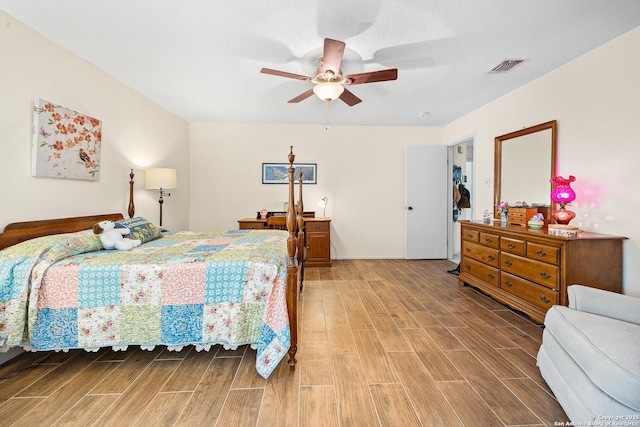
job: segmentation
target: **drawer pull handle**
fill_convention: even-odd
[[[492,255],[489,255],[488,258],[489,260],[493,260],[496,258]]]
[[[491,243],[494,241],[490,238],[485,238],[485,242],[487,243]]]
[[[510,281],[506,281],[504,282],[505,286],[510,287],[514,285],[510,282]]]
[[[547,303],[551,302],[551,300],[546,297],[547,296],[542,295],[539,297],[542,302]]]
[[[543,250],[537,250],[536,253],[538,256],[543,257],[547,255]]]
[[[306,245],[308,246],[305,248],[310,249],[310,245]]]
[[[471,265],[467,264],[465,264],[465,269],[469,270],[471,269]]]
[[[468,247],[466,247],[465,250],[468,254],[469,253],[471,252],[471,249]]]
[[[467,238],[473,238],[474,237],[473,234],[469,233],[468,235],[467,233]]]
[[[504,264],[507,266],[511,266],[514,264],[511,261],[507,260],[505,260]]]
[[[552,277],[551,276],[545,272],[540,272],[540,276],[544,279],[548,279]]]
[[[510,243],[506,245],[508,246],[507,247],[510,249],[514,249],[516,246],[514,244]]]
[[[488,278],[493,279],[496,277],[491,273],[490,272],[487,276]]]
[[[252,229],[256,228],[252,225],[248,226],[248,229]]]
[[[321,225],[315,225],[316,230],[317,229],[320,229],[321,227]]]

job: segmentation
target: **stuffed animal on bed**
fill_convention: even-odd
[[[112,221],[105,220],[94,225],[93,230],[94,234],[99,235],[102,246],[106,249],[129,250],[140,245],[142,241],[135,239],[124,238],[123,236],[129,234],[130,230],[127,228],[115,228],[115,223]]]

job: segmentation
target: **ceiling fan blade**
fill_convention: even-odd
[[[389,69],[371,72],[362,73],[349,75],[345,77],[351,80],[350,85],[370,83],[385,81],[396,80],[397,78],[397,68]]]
[[[343,101],[348,105],[353,106],[361,102],[362,100],[345,88],[343,92],[340,96],[339,98]]]
[[[450,65],[458,58],[465,57],[473,53],[468,45],[464,43],[460,43],[459,39],[455,37],[448,37],[450,38],[436,39],[382,48],[376,51],[370,60],[365,61],[365,63],[380,64],[387,66],[394,66],[404,69],[420,69]]]
[[[310,77],[302,75],[276,70],[265,68],[263,68],[259,71],[262,73],[289,78],[301,80],[310,80]]]
[[[352,2],[341,0],[325,0],[317,2],[317,34],[329,34],[342,40],[348,39],[364,32],[371,27],[374,23],[381,7],[382,0],[368,0],[365,7],[353,7]]]
[[[324,49],[322,62],[322,66],[320,69],[323,73],[329,70],[333,71],[337,75],[339,72],[345,48],[345,43],[343,42],[327,38],[325,38],[324,43]]]
[[[314,88],[312,88],[295,97],[288,101],[288,103],[297,103],[301,101],[306,99],[314,94],[313,89]]]

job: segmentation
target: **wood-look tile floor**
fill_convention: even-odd
[[[191,348],[172,353],[161,347],[149,352],[133,348],[125,352],[103,350],[93,354],[81,350],[64,353],[24,353],[0,367],[0,424],[6,426],[121,426],[395,426],[549,426],[568,419],[539,374],[535,361],[542,334],[540,327],[471,288],[458,284],[457,277],[446,272],[455,266],[448,261],[336,260],[331,268],[309,268],[300,301],[298,365],[291,373],[285,359],[267,381],[255,373],[255,351],[244,346],[234,351],[197,352]]]

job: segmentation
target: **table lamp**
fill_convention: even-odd
[[[318,203],[318,206],[322,208],[323,210],[323,217],[326,217],[326,207],[328,199],[325,195]]]
[[[163,196],[169,196],[171,195],[164,190],[169,189],[177,188],[177,176],[176,169],[164,168],[145,169],[145,189],[155,189],[159,190],[159,195],[160,217],[159,225],[162,226],[162,209],[164,200]]]
[[[552,216],[558,224],[566,225],[577,215],[572,211],[566,209],[566,205],[575,200],[576,196],[575,192],[571,189],[570,184],[576,180],[575,176],[571,176],[567,179],[560,176],[556,176],[550,180],[554,185],[551,194],[551,199],[560,205],[560,209],[552,212]]]

